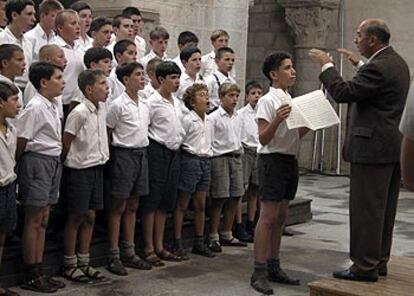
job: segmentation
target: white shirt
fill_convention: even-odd
[[[237,111],[235,111],[231,117],[220,105],[217,110],[211,113],[208,117],[211,122],[213,128],[212,139],[212,144],[213,156],[219,156],[227,153],[234,152],[242,152],[241,135],[241,123]]]
[[[17,139],[17,134],[15,128],[10,124],[6,120],[7,127],[6,134],[0,133],[0,186],[3,187],[7,185],[16,180],[17,176],[14,170],[16,165],[15,158],[16,147]]]
[[[21,47],[24,53],[24,54],[26,61],[26,67],[23,76],[16,77],[15,82],[16,80],[16,85],[20,87],[20,88],[24,88],[28,81],[28,76],[29,68],[32,63],[32,45],[24,35],[21,36],[21,39],[18,39],[10,30],[8,26],[1,32],[0,33],[0,44],[15,44]]]
[[[35,27],[24,34],[24,35],[30,43],[31,44],[32,52],[32,61],[34,62],[39,61],[39,54],[40,48],[47,44],[54,43],[56,39],[56,35],[54,31],[52,31],[48,36],[41,26],[39,22]]]
[[[108,85],[110,89],[110,91],[106,104],[108,106],[117,98],[122,95],[125,90],[125,87],[122,82],[118,80],[116,73],[116,69],[114,68],[107,79]]]
[[[289,130],[287,127],[286,121],[282,121],[278,127],[272,139],[267,145],[262,145],[259,143],[258,153],[266,154],[271,153],[278,153],[290,155],[297,155],[299,148],[299,133],[298,129],[293,129]],[[260,99],[257,106],[257,111],[256,120],[263,119],[270,123],[273,121],[276,116],[277,109],[282,105],[283,99],[278,96],[278,92],[282,91],[281,89],[277,89],[273,87],[269,87],[269,92]],[[288,98],[291,99],[290,95],[287,94]]]
[[[66,159],[64,164],[68,167],[78,169],[82,169],[104,164],[109,158],[109,152],[106,125],[106,113],[104,104],[100,103],[98,109],[90,100],[86,99],[74,108],[68,115],[65,126],[65,132],[75,136],[74,140],[72,142]]]
[[[29,151],[51,156],[60,156],[62,148],[61,137],[61,122],[59,117],[58,104],[57,100],[55,98],[50,101],[38,93],[29,101],[29,102],[19,115],[16,124],[19,138],[23,138],[28,140],[24,151]]]
[[[224,75],[224,74],[217,70],[211,75],[206,78],[205,81],[209,91],[210,103],[210,110],[216,108],[220,105],[220,101],[219,94],[218,90],[221,84],[226,83],[236,83],[236,82],[230,75],[228,76]]]
[[[182,75],[185,71],[185,69],[180,58],[180,54],[177,55],[179,56],[177,56],[173,59],[171,60],[178,65],[182,73]]]
[[[203,77],[207,77],[214,73],[218,69],[215,61],[215,57],[216,55],[214,50],[211,51],[211,52],[201,57],[201,68],[200,73]],[[236,76],[236,74],[235,69],[234,66],[230,73],[230,75],[234,80]]]
[[[251,105],[249,103],[238,111],[238,115],[239,115],[242,127],[241,138],[242,144],[250,148],[257,148],[259,144],[258,125],[256,120],[257,108],[253,109]]]
[[[18,90],[18,99],[21,106],[24,106],[24,101],[23,94],[20,88],[11,80],[7,77],[3,75],[0,74],[0,80],[1,82],[5,82],[12,85],[16,86]]]
[[[78,76],[85,68],[83,63],[84,53],[81,49],[76,43],[73,47],[67,43],[58,35],[55,42],[64,50],[65,56],[67,60],[67,64],[64,70],[63,76],[66,84],[62,95],[62,103],[65,105],[69,104],[73,99],[73,97],[77,96],[79,93],[77,80]]]
[[[136,45],[137,51],[137,59],[138,63],[145,55],[146,51],[146,43],[145,39],[140,36],[136,35],[134,41]]]
[[[196,112],[192,110],[187,114],[183,118],[182,123],[185,134],[182,145],[182,149],[192,154],[202,157],[211,157],[213,153],[211,142],[212,132],[212,126],[210,121],[206,115],[204,120],[200,118]]]
[[[199,74],[196,75],[196,79],[194,81],[185,71],[181,73],[180,80],[180,84],[179,88],[175,94],[176,97],[181,100],[183,99],[183,96],[187,88],[191,86],[195,83],[200,83],[205,84],[205,82]]]
[[[413,141],[414,141],[414,83],[411,83],[411,84],[407,97],[406,104],[404,109],[399,127],[400,130],[403,135]]]
[[[140,62],[143,66],[145,71],[146,71],[146,66],[149,61],[154,58],[157,57],[164,61],[168,60],[167,54],[165,52],[164,54],[162,58],[161,58],[152,50],[140,60]]]
[[[178,150],[183,140],[184,132],[181,122],[182,116],[182,111],[178,99],[173,96],[173,100],[172,102],[162,97],[158,91],[155,92],[147,101],[147,105],[149,109],[150,119],[149,134],[149,138],[165,146],[171,150]]]
[[[146,100],[155,93],[156,90],[155,90],[150,82],[144,87],[144,89],[139,91],[138,93],[140,97],[141,98],[145,100]]]
[[[106,123],[109,128],[113,129],[112,134],[112,145],[117,147],[132,148],[140,148],[148,146],[149,142],[148,137],[148,127],[150,123],[148,106],[144,103],[139,101],[137,102],[130,98],[128,94],[125,91],[123,94],[113,101],[109,108],[106,119]]]
[[[24,91],[23,99],[24,105],[21,106],[26,106],[28,103],[38,92],[31,82],[29,81],[26,86],[25,90]],[[64,115],[63,112],[63,106],[62,101],[62,97],[61,95],[55,98],[57,99],[58,105],[59,115],[62,120]]]
[[[93,47],[93,43],[94,39],[88,35],[86,35],[86,39],[85,40],[80,37],[75,41],[76,45],[74,46],[77,46],[85,53],[88,49]]]

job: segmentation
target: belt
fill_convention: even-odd
[[[180,150],[180,151],[182,155],[189,157],[196,158],[203,160],[207,160],[211,157],[205,156],[200,156],[189,152],[183,149]]]

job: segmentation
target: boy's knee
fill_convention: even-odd
[[[139,204],[137,199],[132,199],[134,200],[129,200],[126,205],[126,209],[124,210],[130,214],[132,214],[136,212],[138,208]]]
[[[94,225],[95,219],[96,216],[95,211],[88,211],[88,213],[84,215],[83,220],[84,223],[89,225],[92,226]]]

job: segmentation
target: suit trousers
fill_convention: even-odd
[[[389,259],[391,250],[393,231],[399,193],[401,176],[399,163],[383,164],[363,164],[351,163],[350,194],[350,201],[349,205],[350,213],[350,259],[354,262],[353,271],[363,274],[377,274],[379,265],[387,263]]]

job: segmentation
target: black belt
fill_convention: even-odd
[[[203,160],[206,160],[210,158],[211,157],[205,156],[199,156],[195,154],[189,152],[183,149],[180,150],[180,151],[182,155],[189,157],[196,158]]]
[[[232,158],[240,157],[242,154],[238,152],[230,152],[228,153],[227,153],[216,156],[214,157],[234,157]]]

